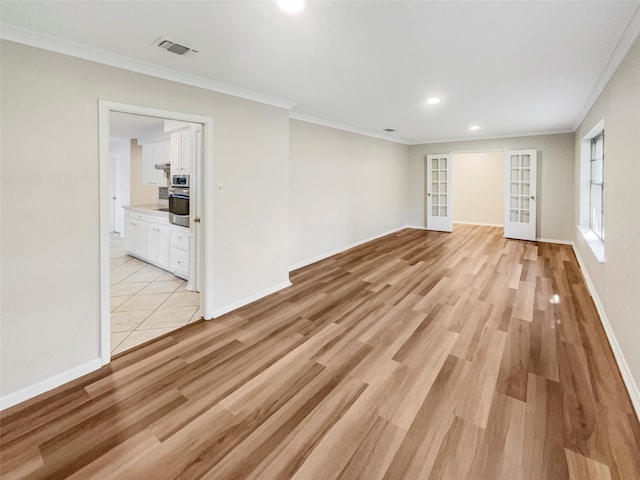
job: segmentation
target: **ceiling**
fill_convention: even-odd
[[[116,112],[109,112],[109,128],[110,138],[135,138],[154,137],[159,138],[165,136],[170,136],[164,132],[164,119],[160,118]]]
[[[407,1],[310,1],[303,15],[294,18],[281,13],[272,1],[137,1],[119,2],[1,1],[2,23],[110,52],[133,59],[292,102],[294,115],[302,115],[383,136],[385,127],[397,130],[388,137],[410,144],[455,139],[501,137],[542,133],[573,131],[602,84],[602,76],[626,28],[628,36],[637,13],[640,1],[434,2]],[[180,57],[153,45],[159,37],[199,50]],[[425,104],[430,95],[442,98],[438,105]],[[481,127],[473,132],[468,129],[473,123]]]

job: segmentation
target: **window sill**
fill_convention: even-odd
[[[585,241],[598,261],[598,262],[603,263],[605,262],[605,258],[604,243],[590,228],[581,226],[577,226],[577,228],[583,237]]]

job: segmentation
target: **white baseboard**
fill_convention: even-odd
[[[82,376],[97,370],[102,367],[102,362],[99,357],[91,361],[73,368],[18,391],[7,395],[0,398],[0,410],[3,410],[60,386],[66,383],[73,381]]]
[[[452,223],[456,224],[471,225],[483,226],[496,227],[504,228],[504,224],[498,224],[486,223],[474,222],[455,221]]]
[[[246,297],[238,301],[214,310],[213,314],[213,318],[216,318],[237,309],[249,304],[262,298],[288,287],[292,285],[291,281],[286,281]]]
[[[618,342],[612,327],[607,316],[603,305],[591,280],[582,258],[575,243],[571,242],[575,254],[587,286],[592,297],[616,361],[637,416],[640,418],[640,392],[631,372],[623,352]]]
[[[402,226],[383,233],[358,241],[338,248],[294,264],[289,267],[290,272],[317,262],[363,244],[397,232],[407,228],[423,228],[421,227],[414,227]]]
[[[555,239],[539,238],[537,238],[536,241],[546,243],[560,244],[567,245],[573,245],[573,241]]]
[[[427,230],[427,227],[425,226],[408,225],[404,228],[414,229],[423,230]]]

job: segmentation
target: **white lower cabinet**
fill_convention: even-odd
[[[167,226],[148,224],[146,227],[146,260],[168,270],[170,265],[169,258],[169,252],[170,248],[169,239],[169,227]]]
[[[170,269],[175,275],[188,281],[189,279],[189,258],[190,232],[189,228],[175,225],[171,225],[170,230]]]
[[[125,230],[124,241],[125,249],[128,253],[157,266],[164,269],[170,270],[170,228],[168,220],[161,217],[131,212],[127,212],[125,219]]]

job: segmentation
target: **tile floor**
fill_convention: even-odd
[[[186,282],[170,273],[128,255],[125,250],[123,240],[115,233],[111,238],[110,259],[111,273],[111,355],[117,354],[187,324],[200,318],[199,306],[200,302],[199,293],[186,290]]]

